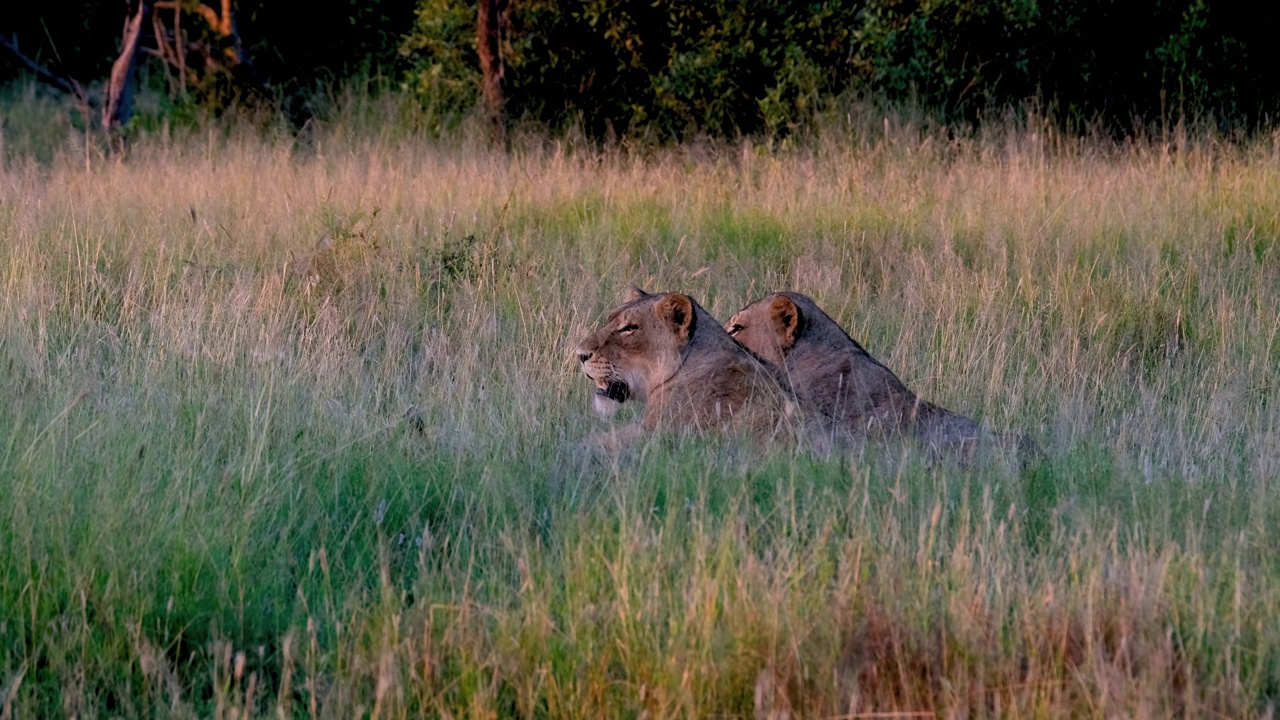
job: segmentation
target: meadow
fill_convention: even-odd
[[[1280,676],[1280,136],[1232,142],[1195,132],[1126,142],[1064,136],[1045,123],[1012,120],[961,133],[864,107],[832,120],[816,136],[785,144],[703,143],[676,148],[608,147],[515,132],[508,152],[463,133],[446,141],[419,136],[395,100],[353,99],[301,134],[211,121],[194,130],[144,129],[116,154],[76,130],[56,106],[32,96],[8,106],[0,164],[0,717],[759,717],[1275,717]],[[604,426],[570,351],[633,286],[688,292],[721,320],[772,289],[805,291],[922,397],[1037,440],[1048,460],[1037,468],[937,466],[905,448],[820,457],[726,440],[656,439],[615,455],[584,450],[581,440]]]

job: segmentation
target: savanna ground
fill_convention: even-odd
[[[213,125],[193,132],[142,131],[124,155],[108,155],[33,95],[9,107],[0,184],[0,713],[7,717],[815,717],[1273,717],[1280,691],[1280,149],[1272,139],[1111,142],[1068,139],[1030,122],[956,136],[896,117],[849,116],[789,149],[738,144],[630,151],[518,136],[507,154],[463,138],[443,143],[414,136],[395,105],[354,101],[302,135]],[[1049,462],[1024,474],[1001,464],[962,470],[930,465],[906,450],[823,458],[712,441],[653,441],[615,458],[582,451],[579,441],[602,426],[569,351],[633,285],[688,292],[721,319],[771,289],[807,292],[925,398],[1039,440]]]

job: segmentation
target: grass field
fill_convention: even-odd
[[[902,120],[854,116],[791,148],[732,145],[625,151],[519,137],[508,154],[465,139],[432,143],[404,130],[391,104],[354,105],[301,135],[220,128],[142,133],[124,156],[109,156],[62,121],[11,120],[0,163],[0,717],[1169,717],[1274,717],[1280,690],[1280,152],[1270,139],[1235,146],[1210,139],[1116,144],[1066,139],[1032,123],[955,138]],[[579,441],[602,426],[569,351],[632,286],[688,292],[720,319],[775,288],[807,292],[924,398],[1037,439],[1050,462],[1024,475],[1000,466],[955,470],[887,451],[824,459],[715,441],[653,441],[615,458],[582,451]]]

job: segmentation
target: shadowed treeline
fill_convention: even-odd
[[[1244,4],[1195,0],[1079,3],[1068,0],[934,0],[916,3],[869,0],[839,3],[780,0],[752,3],[626,0],[613,3],[485,0],[490,78],[483,81],[477,43],[477,5],[453,0],[328,0],[300,5],[247,0],[231,4],[252,70],[191,86],[192,93],[169,112],[182,119],[184,101],[222,110],[244,102],[243,83],[299,125],[313,116],[325,91],[345,81],[374,74],[430,112],[433,131],[444,132],[474,111],[484,94],[511,126],[529,122],[558,131],[570,128],[599,139],[670,140],[745,134],[776,137],[811,131],[814,119],[853,98],[919,110],[948,125],[980,123],[1028,109],[1073,132],[1129,136],[1164,132],[1181,122],[1232,134],[1268,128],[1280,107],[1280,48],[1271,16]],[[55,7],[26,4],[0,18],[0,35],[15,40],[28,56],[85,84],[101,81],[117,51],[123,10],[116,4],[72,1]],[[158,25],[144,27],[142,72],[157,89],[179,71],[165,43],[204,43],[209,58],[226,42],[199,28],[198,3],[188,3],[185,22],[157,3]],[[10,54],[0,50],[0,79],[17,77],[25,66]]]

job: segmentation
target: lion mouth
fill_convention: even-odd
[[[615,380],[609,382],[605,385],[597,388],[596,395],[620,403],[626,402],[630,396],[630,391],[628,386],[623,382]]]

